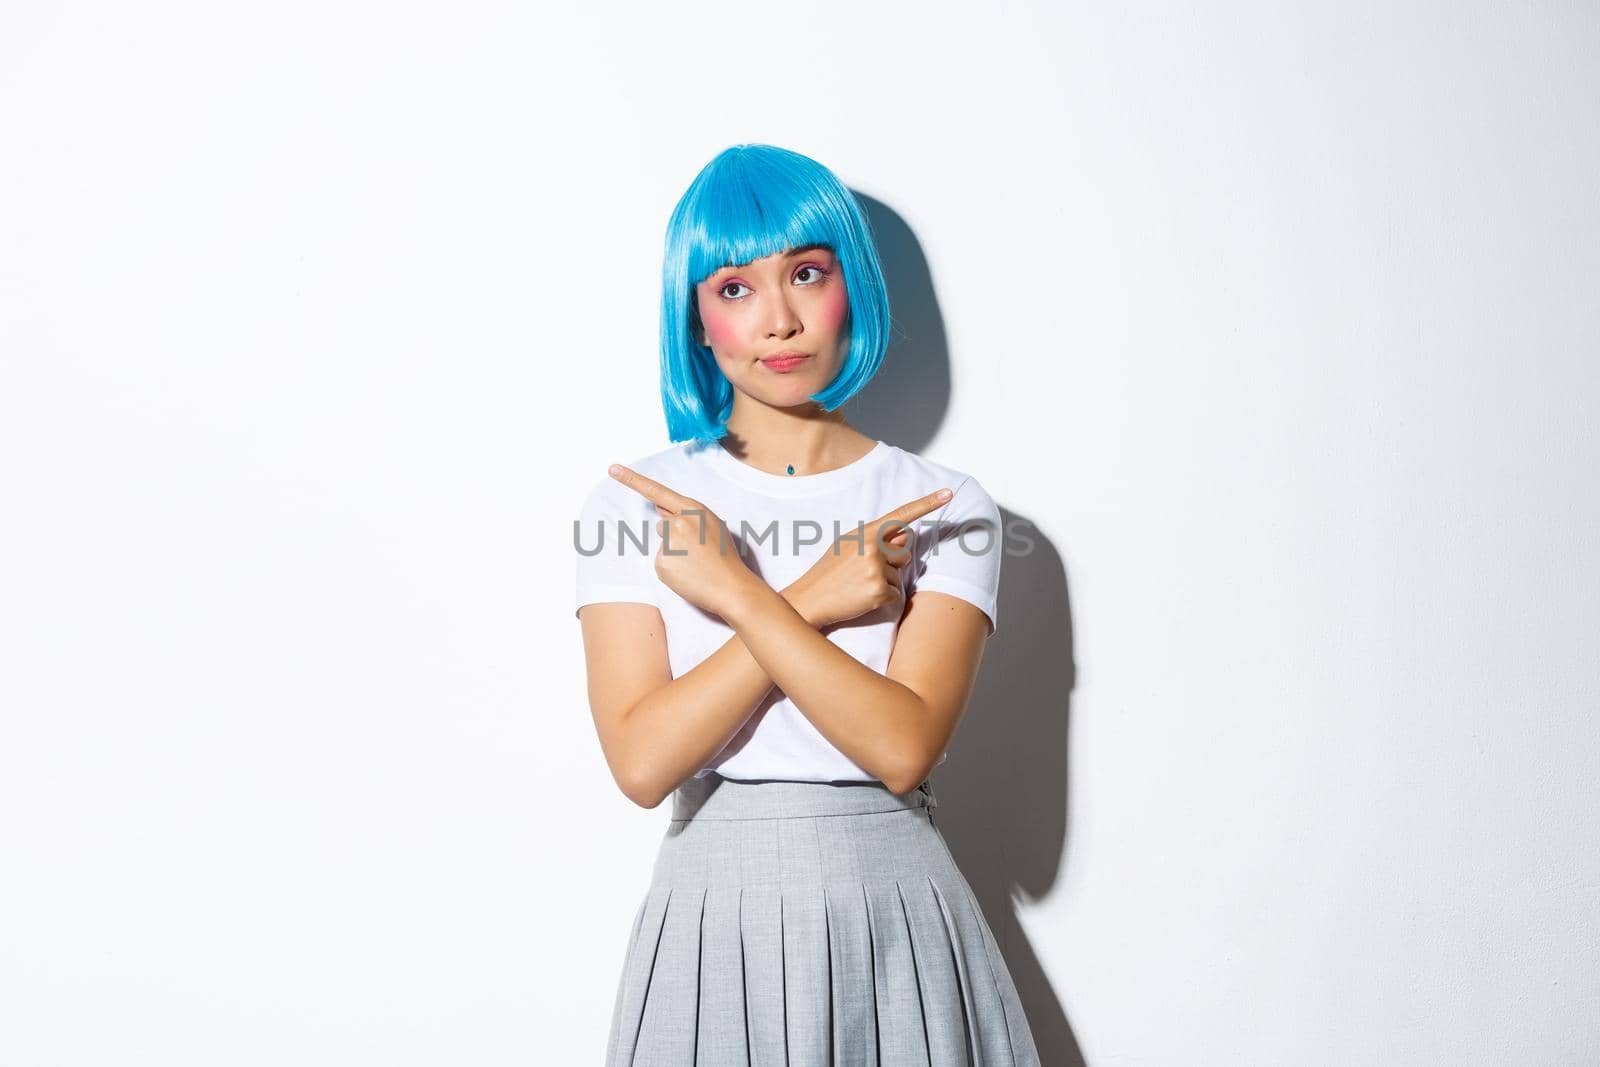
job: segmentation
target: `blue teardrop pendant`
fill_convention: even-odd
[[[794,475],[794,468],[792,464],[787,466],[787,475]]]

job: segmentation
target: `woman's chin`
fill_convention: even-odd
[[[814,406],[815,402],[810,399],[813,394],[821,390],[824,386],[808,380],[795,379],[777,387],[771,383],[745,383],[740,390],[764,405],[776,408],[789,409]]]

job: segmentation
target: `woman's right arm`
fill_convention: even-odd
[[[585,651],[590,706],[607,764],[623,793],[641,807],[654,808],[721,751],[771,689],[773,680],[754,658],[738,635],[731,636],[716,652],[678,678],[672,679],[665,630],[658,608],[642,603],[596,602],[579,610]],[[801,592],[791,585],[782,594],[811,623]]]

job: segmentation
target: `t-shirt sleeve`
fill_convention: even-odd
[[[934,591],[959,597],[979,607],[988,617],[990,637],[996,630],[1000,567],[1003,553],[1001,518],[997,505],[976,478],[967,477],[960,483],[948,504],[913,524],[917,543],[913,560],[908,563],[914,576],[909,584],[908,599],[918,591]]]
[[[658,514],[652,503],[607,475],[590,490],[574,526],[576,585],[575,612],[586,604],[601,602],[634,602],[656,605],[659,580],[655,575],[654,558],[657,541],[654,527]]]

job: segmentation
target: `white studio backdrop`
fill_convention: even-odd
[[[1051,1064],[1588,1064],[1600,1061],[1600,793],[1597,415],[1600,17],[1589,4],[866,5],[20,4],[0,13],[0,1059],[7,1067],[598,1064],[623,948],[668,811],[632,807],[610,781],[591,725],[571,596],[571,518],[604,466],[666,448],[654,363],[661,237],[670,207],[701,165],[727,144],[756,140],[805,151],[874,203],[907,287],[898,371],[870,393],[861,427],[976,475],[1042,548],[1004,566],[1001,627],[951,761],[934,776],[953,842],[1001,937]]]

